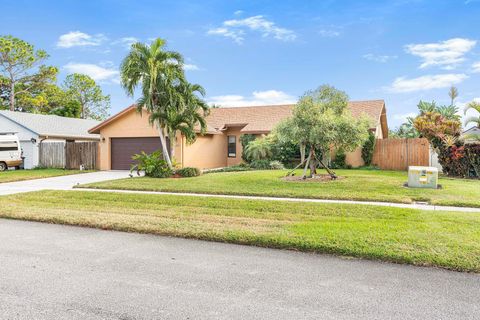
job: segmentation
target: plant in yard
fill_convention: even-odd
[[[185,79],[180,79],[179,83],[173,89],[177,92],[174,96],[172,105],[167,109],[163,119],[171,142],[170,145],[170,155],[173,159],[175,155],[175,145],[174,141],[176,138],[177,132],[180,132],[186,139],[187,144],[191,144],[196,140],[197,134],[196,129],[199,129],[200,133],[205,134],[207,126],[205,118],[209,112],[209,105],[202,99],[205,95],[205,91],[203,87],[197,84],[188,83]]]
[[[263,138],[254,140],[249,142],[246,148],[245,153],[247,158],[253,161],[258,160],[266,160],[272,158],[272,145],[271,140],[268,136]]]
[[[346,153],[341,149],[339,149],[335,154],[334,160],[331,163],[331,167],[334,169],[341,169],[346,167]]]
[[[244,134],[240,136],[240,142],[242,146],[242,160],[248,163],[249,162],[253,159],[250,159],[246,153],[246,151],[248,144],[252,141],[256,139],[255,135],[251,134]]]
[[[180,53],[166,50],[166,41],[158,38],[149,45],[141,43],[134,43],[131,47],[131,51],[123,61],[121,65],[121,83],[128,95],[133,96],[136,88],[141,86],[141,96],[137,101],[137,111],[142,112],[145,108],[149,113],[149,122],[157,128],[162,146],[163,156],[169,167],[173,170],[172,160],[167,148],[166,136],[168,133],[173,149],[175,144],[175,135],[178,130],[184,134],[188,142],[193,142],[195,138],[195,126],[199,125],[201,133],[207,128],[203,118],[209,110],[202,98],[205,92],[201,86],[188,83],[185,78],[183,67],[183,58]]]
[[[369,135],[367,140],[365,142],[362,147],[362,158],[364,162],[365,166],[370,166],[372,161],[375,144],[376,139],[374,133],[371,131],[369,131]]]
[[[477,127],[480,128],[480,102],[475,101],[471,101],[473,102],[468,103],[464,110],[464,114],[468,113],[467,112],[467,111],[472,110],[476,111],[479,114],[477,115],[468,117],[465,121],[465,126],[469,124],[473,124]]]
[[[175,173],[182,177],[193,177],[200,176],[202,172],[201,171],[199,168],[191,167],[183,167],[185,168],[177,169]]]
[[[138,164],[132,165],[130,172],[136,171],[138,175],[140,171],[144,171],[146,176],[157,178],[166,178],[172,176],[173,171],[168,165],[165,160],[162,159],[161,151],[159,150],[147,155],[143,150],[140,154],[136,154],[131,158]]]
[[[65,91],[72,100],[77,101],[80,105],[80,118],[85,119],[103,120],[108,116],[110,107],[110,95],[104,95],[101,88],[92,78],[87,75],[75,73],[67,76],[63,84],[63,87]]]
[[[50,81],[53,75],[54,77],[58,71],[56,68],[40,65],[48,58],[48,54],[43,50],[35,50],[32,45],[20,39],[10,36],[0,36],[0,84],[7,89],[5,93],[8,97],[9,102],[8,106],[11,112],[16,110],[16,97],[21,94],[29,93],[35,88]],[[38,67],[35,72],[31,71]]]
[[[304,168],[303,177],[305,180],[307,168],[310,168],[310,176],[313,176],[316,171],[317,165],[324,156],[328,155],[331,147],[333,146],[338,149],[342,149],[346,152],[352,151],[363,145],[368,136],[368,130],[370,121],[365,117],[361,117],[357,119],[353,118],[347,109],[348,97],[344,92],[327,85],[324,85],[315,90],[306,92],[300,99],[293,110],[293,116],[282,123],[281,126],[285,131],[276,131],[281,135],[286,135],[291,141],[295,141],[300,146],[305,145],[308,151],[308,156],[304,162]],[[335,174],[328,169],[328,167],[324,166],[332,177],[336,178]]]

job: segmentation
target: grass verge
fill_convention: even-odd
[[[31,170],[11,170],[0,172],[0,183],[1,183],[30,180],[59,176],[70,175],[74,174],[92,172],[92,171],[69,170],[59,169],[33,169]]]
[[[183,196],[67,191],[43,191],[31,193],[0,197],[0,217],[98,228],[102,229],[155,234],[250,245],[323,253],[426,266],[434,266],[461,271],[480,272],[480,214],[453,212],[434,212],[377,206],[306,203],[290,203],[260,200],[237,200]]]
[[[424,201],[437,205],[465,206],[480,207],[480,180],[441,178],[439,182],[443,188],[438,190],[428,189],[417,189],[407,188],[403,186],[407,179],[407,173],[394,171],[348,170],[336,170],[337,174],[346,178],[330,182],[298,182],[286,181],[282,179],[287,171],[277,170],[270,171],[253,171],[206,174],[199,177],[178,179],[157,179],[148,177],[100,182],[81,186],[91,188],[154,191],[244,195],[280,197],[288,197],[374,201],[379,201],[403,203],[411,203],[415,201]]]

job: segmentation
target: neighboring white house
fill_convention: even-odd
[[[39,144],[57,141],[99,141],[100,137],[98,134],[89,134],[88,130],[101,122],[94,120],[70,118],[53,115],[46,115],[0,110],[0,133],[11,132],[15,132],[19,138],[23,152],[24,160],[24,168],[27,169],[35,168],[39,163]]]

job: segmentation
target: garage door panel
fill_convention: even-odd
[[[139,153],[143,151],[147,153],[151,153],[158,150],[162,149],[161,143],[159,137],[137,137],[133,138],[111,138],[111,168],[114,170],[129,170],[132,164],[135,164],[133,160],[132,161],[132,156]]]

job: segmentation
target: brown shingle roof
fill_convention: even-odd
[[[219,108],[211,109],[210,115],[206,119],[209,127],[219,130],[234,126],[242,126],[241,132],[248,133],[258,133],[269,132],[281,121],[291,116],[294,105],[277,105],[263,106],[241,107]],[[350,101],[348,106],[353,116],[358,117],[365,114],[375,121],[374,127],[378,124],[384,105],[384,100],[370,100],[368,101]]]

